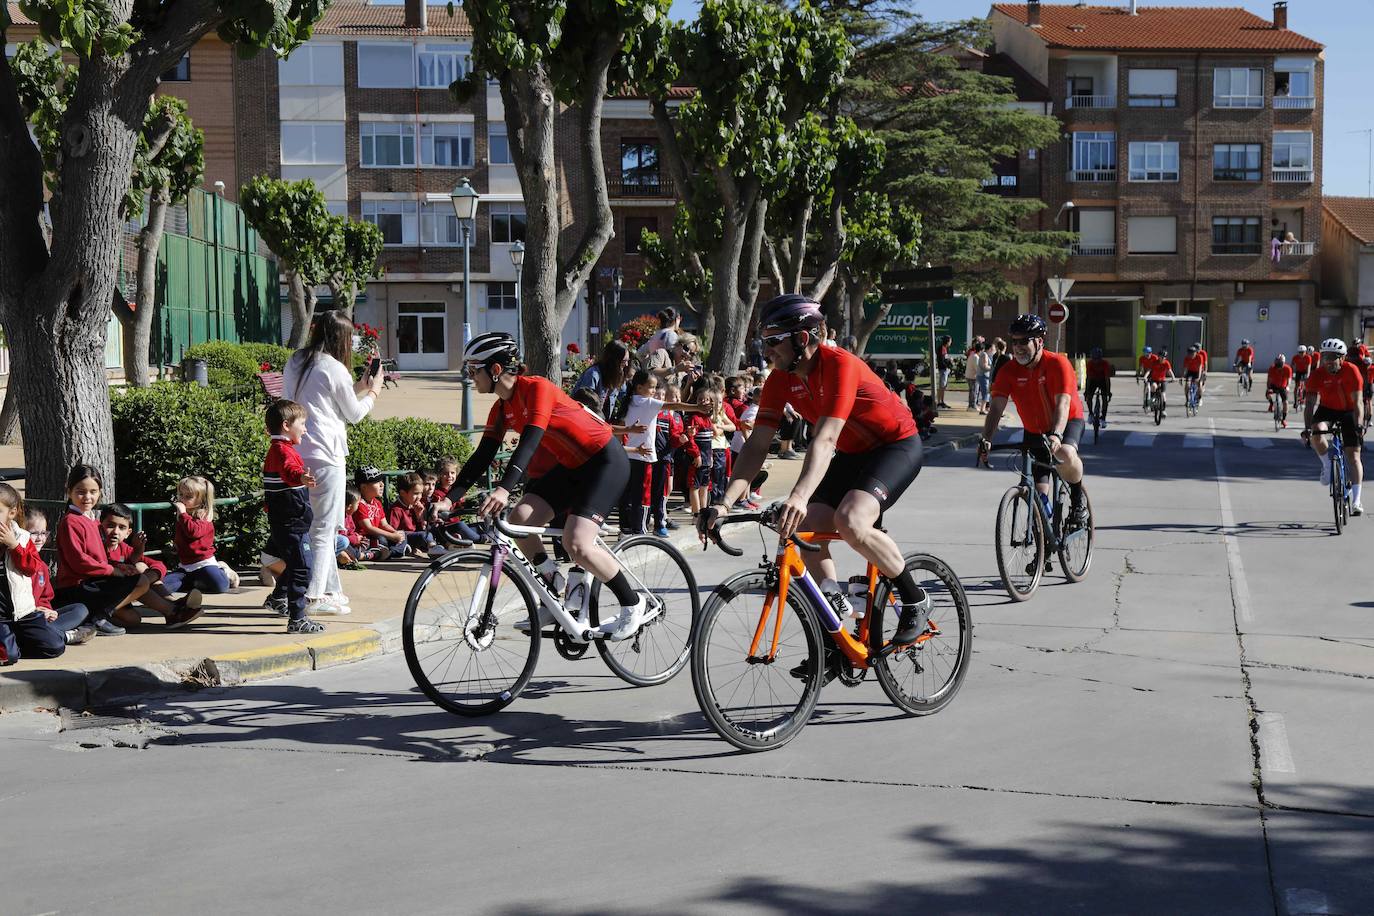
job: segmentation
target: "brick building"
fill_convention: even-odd
[[[1287,3],[1275,3],[1272,23],[1241,9],[1164,7],[1047,5],[1032,3],[993,5],[990,16],[996,56],[1042,92],[1064,127],[1064,140],[1055,147],[1024,153],[1014,165],[1016,193],[1046,201],[1041,227],[1070,229],[1078,234],[1066,263],[1038,265],[1018,277],[1026,289],[1019,307],[1044,307],[1044,277],[1055,274],[1074,279],[1065,348],[1074,354],[1098,346],[1124,366],[1138,347],[1137,324],[1143,314],[1192,314],[1206,317],[1208,346],[1219,368],[1246,337],[1265,358],[1345,325],[1343,313],[1321,309],[1317,294],[1317,256],[1322,240],[1321,164],[1323,73],[1322,45],[1287,29]]]
[[[1355,336],[1367,337],[1374,326],[1374,198],[1362,198],[1327,196],[1323,202],[1323,247],[1320,255],[1322,303],[1324,310],[1345,310],[1350,323],[1342,332],[1332,328],[1331,335],[1348,339]]]

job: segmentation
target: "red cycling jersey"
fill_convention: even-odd
[[[1249,365],[1253,363],[1254,357],[1254,351],[1252,347],[1244,346],[1238,349],[1236,353],[1236,362],[1241,365]]]
[[[1156,382],[1166,381],[1168,377],[1172,374],[1172,363],[1166,358],[1161,356],[1156,358],[1150,370],[1149,376],[1151,381]]]
[[[1362,385],[1362,376],[1358,369],[1349,362],[1343,362],[1337,370],[1333,371],[1322,365],[1313,370],[1307,382],[1307,394],[1317,393],[1320,406],[1339,411],[1353,411],[1360,400]]]
[[[1114,374],[1114,370],[1110,362],[1105,359],[1090,359],[1086,365],[1086,379],[1100,381],[1111,378]]]
[[[1067,356],[1045,350],[1035,366],[1024,366],[1014,360],[1005,363],[994,380],[991,389],[992,397],[1010,397],[1015,404],[1026,432],[1034,434],[1050,433],[1055,400],[1058,396],[1067,394],[1070,398],[1068,419],[1082,419],[1084,415],[1083,403],[1078,393],[1076,376]]]
[[[1294,356],[1292,362],[1292,367],[1296,373],[1305,374],[1310,370],[1314,359],[1306,353],[1299,353]]]
[[[1184,364],[1185,372],[1192,374],[1201,374],[1205,365],[1205,357],[1200,351],[1199,353],[1185,356]]]
[[[1158,355],[1152,353],[1143,355],[1139,358],[1138,365],[1138,374],[1143,375],[1148,375],[1153,367],[1154,363],[1159,359]]]
[[[543,377],[521,375],[517,377],[512,397],[507,400],[498,399],[490,411],[483,437],[500,440],[507,430],[522,434],[527,426],[542,427],[545,431],[535,458],[542,452],[548,451],[556,463],[569,468],[578,467],[603,448],[611,439],[613,433],[607,424],[570,397],[559,387]],[[531,468],[546,465],[551,468],[553,463],[531,460]]]
[[[795,411],[813,425],[826,416],[846,420],[835,447],[841,453],[860,453],[916,435],[916,425],[909,409],[899,396],[889,389],[860,358],[838,347],[817,348],[813,363],[805,379],[788,372],[776,371],[769,373],[760,397],[756,426],[778,427],[782,421],[784,405],[790,403]]]
[[[1267,375],[1267,382],[1269,386],[1277,387],[1286,389],[1293,376],[1293,368],[1287,365],[1281,367],[1273,366],[1269,368]]]

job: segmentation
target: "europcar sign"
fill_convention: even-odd
[[[912,359],[926,354],[930,350],[929,303],[925,302],[894,303],[891,310],[871,336],[864,355],[882,359]],[[972,336],[972,302],[966,297],[934,301],[934,331],[936,339],[947,334],[952,338],[950,354],[961,354],[967,349]]]

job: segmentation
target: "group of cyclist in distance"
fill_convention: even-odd
[[[922,442],[908,407],[857,355],[826,345],[822,306],[805,296],[791,294],[774,297],[760,310],[759,333],[771,369],[761,393],[755,425],[733,466],[722,500],[698,513],[696,526],[703,543],[716,536],[721,523],[761,469],[788,405],[813,426],[812,440],[795,485],[776,510],[776,530],[783,540],[798,531],[834,532],[893,583],[900,607],[893,644],[912,643],[925,631],[933,603],[908,568],[899,547],[880,525],[881,514],[899,499],[922,470]],[[573,561],[607,586],[620,606],[620,614],[600,625],[601,637],[614,641],[629,638],[646,623],[651,604],[638,594],[614,556],[597,542],[598,532],[629,478],[627,456],[611,427],[548,380],[525,374],[515,340],[501,331],[475,337],[465,349],[465,370],[479,392],[496,395],[481,442],[460,471],[453,496],[465,495],[490,466],[506,433],[520,435],[499,482],[476,508],[482,517],[504,512],[516,487],[524,481],[524,494],[507,516],[513,525],[539,527],[564,514],[561,542]],[[1025,424],[1028,447],[1043,451],[1042,462],[1055,465],[1073,493],[1070,524],[1083,521],[1082,464],[1076,452],[1085,417],[1073,369],[1065,356],[1045,350],[1045,321],[1036,315],[1021,315],[1010,324],[1010,344],[1014,359],[997,374],[979,458],[985,463],[991,435],[1011,398]],[[854,612],[825,543],[803,555],[806,566],[840,620]],[[518,542],[523,553],[542,575],[550,578],[557,567],[536,535]]]

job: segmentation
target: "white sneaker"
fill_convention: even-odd
[[[325,593],[325,599],[337,605],[344,607],[349,607],[351,603],[347,595],[343,593]]]
[[[331,616],[339,616],[348,614],[352,611],[346,606],[337,604],[327,598],[308,599],[305,610],[306,617]]]
[[[638,601],[633,607],[622,607],[620,614],[615,618],[600,625],[598,629],[608,639],[612,641],[620,641],[628,638],[638,631],[645,621],[647,606],[647,600],[641,595]]]
[[[271,588],[275,586],[277,579],[276,575],[266,566],[260,566],[259,573],[260,581],[263,586]]]
[[[1360,502],[1354,502],[1351,509],[1351,516],[1359,516],[1363,514],[1364,510]]]
[[[540,630],[552,624],[554,619],[551,613],[545,605],[541,604],[538,609],[538,626]],[[527,616],[513,624],[513,628],[519,631],[528,633],[530,628],[529,620]]]
[[[1330,486],[1330,463],[1324,457],[1321,462],[1320,481],[1323,486]]]

